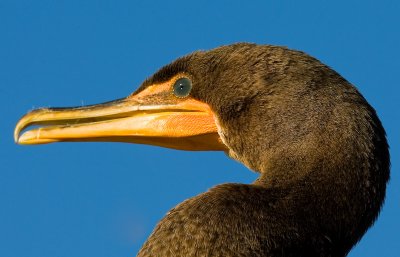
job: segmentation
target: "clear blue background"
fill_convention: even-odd
[[[143,80],[159,68],[180,56],[198,49],[207,49],[240,41],[282,45],[305,51],[332,67],[357,86],[376,109],[387,131],[392,154],[392,172],[385,205],[379,219],[349,256],[399,256],[400,179],[399,174],[399,110],[400,10],[399,1],[295,1],[110,1],[34,1],[0,0],[0,225],[0,256],[9,257],[38,256],[42,257],[101,256],[134,256],[157,222],[171,208],[185,199],[205,191],[214,185],[225,182],[251,182],[257,176],[240,164],[227,158],[223,153],[209,152],[196,153],[171,150],[148,146],[112,143],[90,143],[56,144],[26,147],[15,145],[12,137],[15,124],[22,115],[33,108],[53,106],[72,106],[97,103],[126,96],[135,90]]]

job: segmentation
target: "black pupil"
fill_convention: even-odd
[[[179,97],[184,97],[188,96],[191,90],[192,86],[191,81],[187,78],[181,78],[177,80],[174,85],[174,94]]]

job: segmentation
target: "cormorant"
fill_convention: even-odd
[[[213,187],[208,191],[185,201],[169,211],[157,226],[138,254],[139,257],[165,257],[222,256],[226,257],[319,256],[346,256],[377,218],[385,197],[386,184],[389,178],[389,153],[384,129],[374,110],[352,84],[320,61],[302,52],[276,46],[241,43],[221,47],[208,51],[198,51],[183,57],[164,67],[145,81],[136,92],[126,98],[98,105],[72,108],[46,108],[35,110],[25,115],[15,127],[15,141],[20,144],[35,144],[66,141],[115,141],[148,144],[184,150],[221,150],[261,175],[251,184],[224,184]],[[22,130],[31,125],[39,126],[20,135]]]

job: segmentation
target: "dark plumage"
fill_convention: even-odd
[[[249,44],[236,44],[202,52],[197,52],[179,59],[163,68],[149,79],[145,81],[139,91],[150,84],[164,81],[180,72],[188,73],[193,81],[192,96],[209,104],[217,117],[220,135],[229,149],[229,155],[251,169],[260,173],[260,177],[251,185],[239,184],[225,184],[214,187],[207,192],[187,200],[170,211],[157,226],[139,253],[138,257],[196,256],[345,256],[374,222],[382,205],[389,176],[389,152],[384,130],[374,110],[351,84],[330,68],[304,53],[280,47]]]
[[[199,51],[179,59],[163,68],[144,82],[137,92],[124,99],[100,105],[65,109],[46,108],[33,111],[24,116],[18,123],[15,130],[15,140],[21,144],[36,144],[67,141],[117,141],[150,144],[184,150],[225,150],[230,156],[261,175],[253,184],[227,184],[219,185],[178,205],[163,218],[138,254],[138,257],[218,257],[331,256],[340,257],[345,256],[377,218],[385,196],[386,184],[389,178],[389,155],[385,132],[374,110],[351,84],[330,68],[304,53],[280,47],[249,44],[236,44],[205,51]],[[20,132],[30,125],[40,125],[20,136]]]

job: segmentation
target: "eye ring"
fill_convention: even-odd
[[[183,98],[187,97],[190,93],[192,88],[192,83],[190,79],[186,77],[182,77],[178,79],[177,79],[174,84],[173,87],[173,93],[176,97]]]

